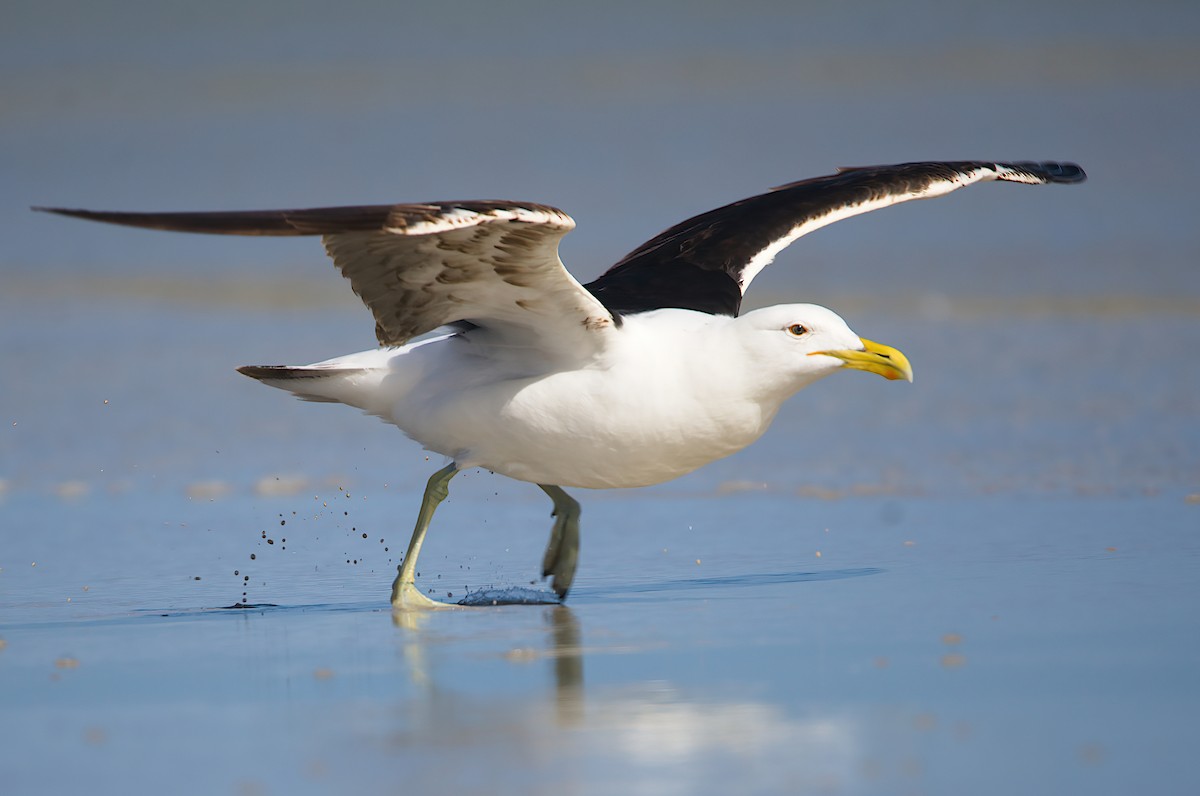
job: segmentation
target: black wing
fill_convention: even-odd
[[[838,220],[905,201],[936,197],[976,182],[997,180],[1031,184],[1084,182],[1086,173],[1074,163],[1024,162],[1003,163],[965,161],[957,162],[926,162],[841,169],[837,174],[800,181],[707,212],[677,224],[635,249],[596,280],[584,286],[611,311],[629,313],[669,307],[736,316],[744,293],[755,276],[784,248],[801,236]]]

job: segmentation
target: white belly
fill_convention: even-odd
[[[664,391],[641,395],[636,401],[605,387],[608,383],[589,373],[554,376],[526,387],[506,405],[490,434],[482,435],[471,451],[473,462],[518,479],[542,483],[599,488],[644,486],[671,480],[739,450],[758,438],[770,422],[756,405],[744,403],[713,413],[706,407]],[[559,410],[550,415],[542,409],[546,393],[554,393]],[[562,402],[564,385],[570,398]]]
[[[664,357],[615,358],[612,363],[520,379],[497,380],[481,363],[468,383],[426,372],[385,416],[428,449],[452,457],[460,467],[479,466],[519,480],[565,486],[609,488],[646,486],[673,479],[745,447],[764,433],[779,405],[765,406],[735,392],[740,379],[683,363],[670,349]],[[452,359],[445,350],[437,352],[435,370]],[[473,372],[460,361],[453,367],[453,373]]]

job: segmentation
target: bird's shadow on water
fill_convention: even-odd
[[[774,585],[838,580],[876,575],[886,572],[881,568],[868,567],[812,572],[753,573],[731,576],[703,577],[629,584],[600,588],[592,587],[579,590],[576,596],[588,599],[602,598],[607,601],[613,598],[659,592],[691,591],[700,589],[717,590],[732,588],[750,588]]]
[[[607,586],[582,587],[572,593],[570,603],[612,603],[638,599],[642,595],[658,593],[701,591],[687,597],[709,599],[724,590],[750,588],[788,584],[839,580],[883,574],[887,570],[869,567],[810,572],[752,573],[731,576],[703,577],[633,583],[617,583]],[[115,615],[47,622],[32,621],[29,626],[50,625],[58,626],[69,625],[123,624],[147,619],[200,620],[221,616],[312,613],[392,613],[391,605],[382,602],[361,602],[285,605],[269,603],[235,603],[227,606],[171,609],[141,609]],[[459,604],[464,607],[483,607],[523,605],[538,607],[562,604],[557,596],[550,592],[520,587],[486,587],[468,594]]]
[[[299,604],[293,605],[266,603],[257,603],[253,604],[239,603],[223,606],[174,609],[142,609],[132,612],[134,616],[146,618],[160,618],[183,619],[223,616],[244,616],[254,614],[261,615],[283,613],[353,613],[386,612],[390,611],[390,606],[373,601],[369,602]]]
[[[731,576],[703,577],[635,583],[625,583],[602,587],[585,587],[574,590],[571,602],[612,602],[645,594],[705,590],[707,599],[715,591],[789,584],[840,580],[884,574],[886,569],[871,567],[806,572],[753,573]],[[238,614],[292,611],[297,612],[342,612],[389,611],[391,606],[382,606],[377,603],[347,603],[300,605],[252,604],[236,603],[228,606],[168,612],[147,610],[142,614],[177,617],[227,612]],[[454,605],[466,607],[495,607],[520,605],[537,606],[564,604],[555,594],[546,591],[519,587],[484,587],[469,593]]]

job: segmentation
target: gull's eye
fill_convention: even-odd
[[[787,327],[787,331],[791,336],[799,337],[808,333],[808,328],[801,324],[793,324]]]

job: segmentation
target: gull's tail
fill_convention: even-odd
[[[269,365],[251,365],[239,367],[237,371],[267,385],[286,390],[305,401],[343,403],[370,411],[363,398],[371,395],[373,387],[377,387],[383,375],[379,369],[358,367],[339,367],[322,364],[303,366]]]

